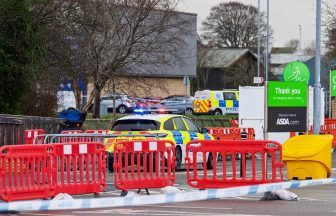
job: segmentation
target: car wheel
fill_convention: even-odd
[[[113,173],[114,169],[113,166],[114,160],[113,156],[114,157],[113,153],[108,153],[107,162],[107,167],[109,172]]]
[[[193,115],[193,109],[189,108],[187,108],[185,112],[186,115]]]
[[[213,158],[212,153],[209,153],[208,158],[206,165],[207,170],[209,170],[213,169]]]
[[[118,112],[121,114],[125,114],[127,111],[127,107],[124,105],[120,105],[118,108]]]
[[[222,111],[220,109],[216,109],[214,112],[214,115],[222,115]]]
[[[178,171],[181,170],[182,162],[182,152],[180,148],[178,146],[175,150],[175,154],[176,166],[175,168],[177,172]]]

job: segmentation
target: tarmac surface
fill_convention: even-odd
[[[285,201],[281,200],[263,201],[259,201],[263,194],[257,194],[259,195],[207,200],[194,202],[189,202],[155,205],[137,206],[102,209],[89,209],[75,210],[51,211],[11,214],[12,215],[28,216],[32,215],[43,216],[55,215],[62,216],[79,215],[83,216],[98,215],[146,215],[150,216],[158,215],[177,216],[184,215],[201,216],[205,215],[224,216],[271,215],[302,215],[306,216],[327,215],[336,215],[336,184],[330,185],[315,186],[296,189],[291,191],[300,197],[300,201]],[[186,170],[176,172],[176,183],[174,186],[178,188],[183,192],[190,191],[197,191],[197,189],[189,187],[186,182]],[[109,182],[105,192],[100,195],[102,197],[116,197],[120,196],[120,190],[116,190],[113,185],[113,174],[109,172],[108,177]],[[336,167],[336,153],[333,153],[333,167]],[[160,190],[150,190],[150,194],[161,194]],[[95,197],[91,195],[75,196],[75,198]],[[333,169],[332,177],[336,177],[336,169]],[[140,195],[147,196],[143,190]],[[285,172],[285,177],[287,176]]]

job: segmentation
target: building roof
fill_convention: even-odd
[[[209,50],[209,54],[213,57],[212,61],[205,67],[220,68],[228,68],[238,60],[245,55],[249,53],[257,59],[257,57],[251,50],[242,48],[226,48],[222,49],[211,49]]]
[[[274,47],[271,49],[271,53],[274,54],[292,54],[296,52],[296,48],[290,47]]]

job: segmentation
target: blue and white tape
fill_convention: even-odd
[[[44,200],[20,201],[5,203],[0,203],[0,212],[17,211],[21,212],[26,211],[36,211],[59,210],[86,209],[106,208],[127,206],[170,203],[196,201],[220,198],[233,197],[258,194],[273,190],[286,189],[293,189],[303,187],[336,183],[336,178],[330,178],[328,179],[309,180],[299,181],[291,181],[287,182],[266,184],[247,186],[237,187],[222,189],[213,189],[200,191],[196,191],[173,194],[165,194],[145,196],[123,197],[99,198],[84,199],[64,200]]]

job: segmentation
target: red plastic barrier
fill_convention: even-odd
[[[238,127],[239,125],[239,123],[237,119],[230,119],[230,123],[232,127]]]
[[[98,193],[104,190],[106,186],[106,159],[104,145],[100,143],[89,143],[85,144],[79,143],[71,143],[69,144],[54,144],[56,157],[55,161],[56,167],[54,179],[57,179],[57,186],[55,187],[54,194],[62,193],[75,194]]]
[[[241,140],[255,140],[255,133],[254,128],[239,128],[240,132]]]
[[[219,135],[218,140],[239,140],[241,139],[241,135],[239,129],[240,128],[234,128],[230,127],[232,128],[223,128],[223,134]]]
[[[0,148],[0,199],[7,201],[31,199],[44,198],[50,198],[60,193],[77,194],[98,193],[104,190],[106,186],[106,163],[105,150],[103,144],[99,143],[89,143],[85,144],[79,143],[72,143],[68,144],[53,144],[35,145],[5,146]]]
[[[334,124],[336,124],[336,119],[331,119],[325,118],[324,123],[325,121],[325,125]]]
[[[39,135],[45,134],[45,131],[42,129],[28,129],[30,130],[25,130],[25,139],[24,144],[33,144],[34,138],[38,136]],[[36,141],[36,143],[41,144],[43,143],[44,137],[38,137]]]
[[[110,131],[108,130],[87,130],[83,133],[87,133],[100,134],[106,134]]]
[[[173,185],[175,181],[175,155],[174,157],[175,147],[173,142],[164,140],[158,141],[125,141],[117,142],[114,147],[114,180],[115,187],[121,190],[137,189],[160,188]]]
[[[0,148],[0,196],[2,200],[7,201],[42,198],[48,198],[52,196],[52,192],[55,186],[54,182],[52,179],[52,174],[53,170],[52,165],[54,153],[54,146],[45,144],[47,145],[32,145],[10,146],[4,146]]]
[[[273,141],[263,141],[259,140],[249,141],[201,141],[196,141],[188,142],[186,149],[188,153],[186,158],[187,176],[187,181],[190,186],[201,189],[210,188],[223,188],[248,185],[277,182],[283,181],[283,176],[282,172],[283,164],[281,160],[282,156],[282,151],[281,144]],[[203,167],[203,171],[197,169],[199,163],[202,163]]]
[[[215,127],[213,128],[208,128],[209,134],[210,134],[217,140],[254,140],[255,138],[255,133],[253,128],[247,128],[227,127]]]

